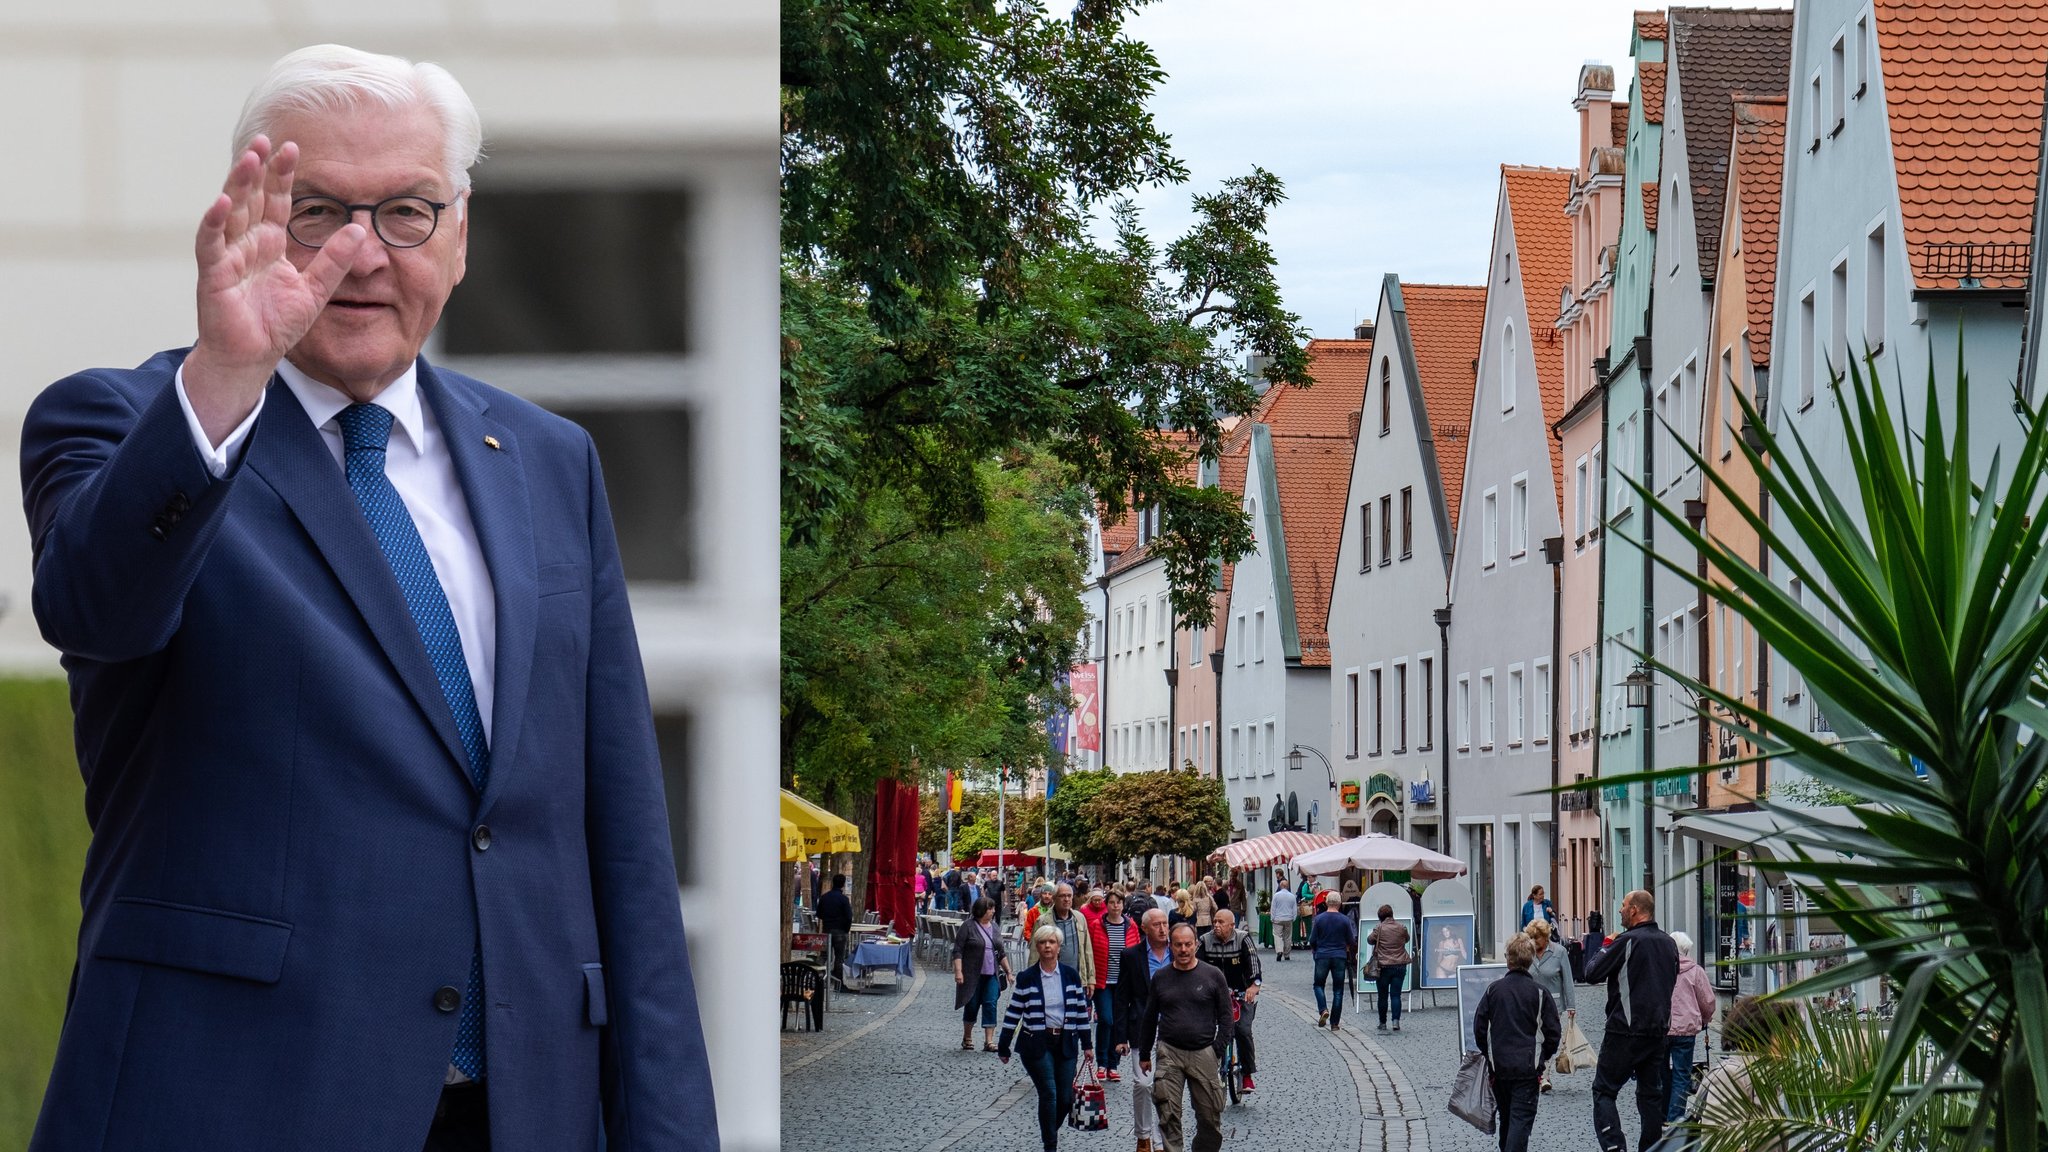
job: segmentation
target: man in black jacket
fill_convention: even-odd
[[[816,911],[820,924],[829,935],[833,976],[840,989],[844,989],[844,966],[849,948],[853,914],[851,903],[845,892],[847,876],[837,873],[832,875],[830,891],[819,897],[816,903]]]
[[[1172,964],[1166,911],[1154,907],[1138,917],[1143,940],[1125,949],[1120,956],[1118,978],[1113,991],[1112,1035],[1118,1054],[1127,1052],[1136,1041],[1136,1022],[1149,1006],[1152,975]],[[1154,1080],[1149,1068],[1132,1067],[1132,1099],[1137,1152],[1152,1152],[1154,1142],[1161,1138],[1152,1091]]]
[[[1587,983],[1608,983],[1607,1021],[1593,1085],[1595,1131],[1602,1152],[1628,1152],[1615,1101],[1621,1088],[1631,1077],[1636,1080],[1641,1127],[1641,1148],[1648,1149],[1663,1133],[1671,999],[1679,970],[1676,944],[1654,921],[1654,896],[1638,889],[1625,897],[1619,914],[1625,929],[1586,969]]]
[[[1219,969],[1198,960],[1198,940],[1192,923],[1183,922],[1174,926],[1170,936],[1172,959],[1170,966],[1152,974],[1149,1005],[1138,1023],[1139,1069],[1155,1077],[1153,1092],[1164,1152],[1182,1152],[1183,1090],[1192,1095],[1197,1123],[1191,1152],[1218,1152],[1222,1143],[1221,1116],[1225,1095],[1219,1072],[1220,1058],[1232,1035],[1232,994],[1227,981]]]
[[[1535,943],[1526,934],[1517,934],[1504,946],[1508,973],[1488,987],[1476,1010],[1473,1023],[1474,1040],[1480,1053],[1487,1058],[1501,1123],[1500,1147],[1505,1152],[1525,1152],[1537,1110],[1541,1073],[1562,1042],[1560,1016],[1552,995],[1528,974],[1536,955]]]

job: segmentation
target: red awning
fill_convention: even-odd
[[[972,864],[978,867],[1032,867],[1044,862],[1038,858],[1028,855],[1021,851],[1013,849],[1002,850],[986,849],[981,851]]]

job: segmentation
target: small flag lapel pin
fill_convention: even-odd
[[[490,448],[494,450],[501,450],[501,444],[495,436],[487,435],[483,438],[483,442]]]

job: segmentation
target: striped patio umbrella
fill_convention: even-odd
[[[1321,834],[1293,831],[1285,831],[1228,843],[1212,852],[1207,859],[1223,861],[1234,869],[1257,869],[1288,861],[1301,854],[1339,843],[1338,837]]]

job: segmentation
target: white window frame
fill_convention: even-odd
[[[1489,487],[1483,492],[1481,525],[1482,539],[1482,568],[1492,569],[1497,564],[1498,542],[1498,511],[1497,488]]]
[[[1504,323],[1501,356],[1499,368],[1500,411],[1504,418],[1512,414],[1516,406],[1518,385],[1517,376],[1516,333],[1513,321],[1509,320]]]
[[[1818,361],[1819,343],[1816,330],[1818,322],[1816,286],[1808,284],[1799,295],[1797,305],[1797,318],[1798,362],[1796,368],[1800,376],[1799,387],[1799,409],[1803,411],[1814,403],[1821,371]]]
[[[1865,345],[1874,353],[1882,351],[1886,341],[1888,319],[1887,241],[1886,222],[1881,219],[1865,232],[1865,255],[1863,339]]]
[[[1346,757],[1356,759],[1360,753],[1360,668],[1354,667],[1345,670],[1346,702],[1345,720],[1346,726]]]
[[[1456,679],[1457,697],[1455,723],[1456,721],[1457,752],[1468,753],[1471,747],[1470,716],[1470,706],[1471,688],[1469,674],[1460,674]]]
[[[1529,506],[1527,473],[1516,474],[1511,481],[1508,532],[1509,556],[1511,560],[1523,559],[1527,557],[1529,541]]]
[[[1265,738],[1262,775],[1269,777],[1275,775],[1277,758],[1276,737],[1276,719],[1268,718],[1264,723],[1264,734]]]
[[[1409,745],[1408,734],[1408,705],[1409,665],[1406,659],[1392,661],[1392,683],[1388,691],[1394,714],[1393,730],[1395,742],[1392,752],[1399,754],[1406,752]]]
[[[1378,663],[1368,667],[1366,674],[1366,688],[1367,698],[1365,706],[1369,737],[1366,754],[1377,757],[1384,753],[1384,667]]]
[[[1255,610],[1253,616],[1253,633],[1252,642],[1254,663],[1263,663],[1265,659],[1266,639],[1264,626],[1265,622],[1265,611],[1262,607]]]
[[[1533,679],[1531,709],[1533,724],[1532,743],[1547,744],[1551,737],[1552,687],[1550,662],[1546,657],[1533,661],[1531,674]]]
[[[1480,675],[1479,712],[1480,751],[1491,751],[1495,748],[1496,725],[1496,701],[1494,669],[1483,669]]]
[[[1437,704],[1434,698],[1435,679],[1434,674],[1435,658],[1433,652],[1418,656],[1418,677],[1422,690],[1421,725],[1421,741],[1415,746],[1418,752],[1432,751],[1435,731],[1435,719],[1434,714]]]
[[[1526,729],[1525,720],[1526,687],[1524,665],[1518,663],[1508,666],[1507,691],[1509,697],[1507,742],[1509,747],[1518,749],[1523,743]]]
[[[1230,642],[1233,652],[1235,665],[1240,667],[1246,664],[1246,645],[1247,617],[1241,610],[1236,616],[1235,626],[1231,633]]]

